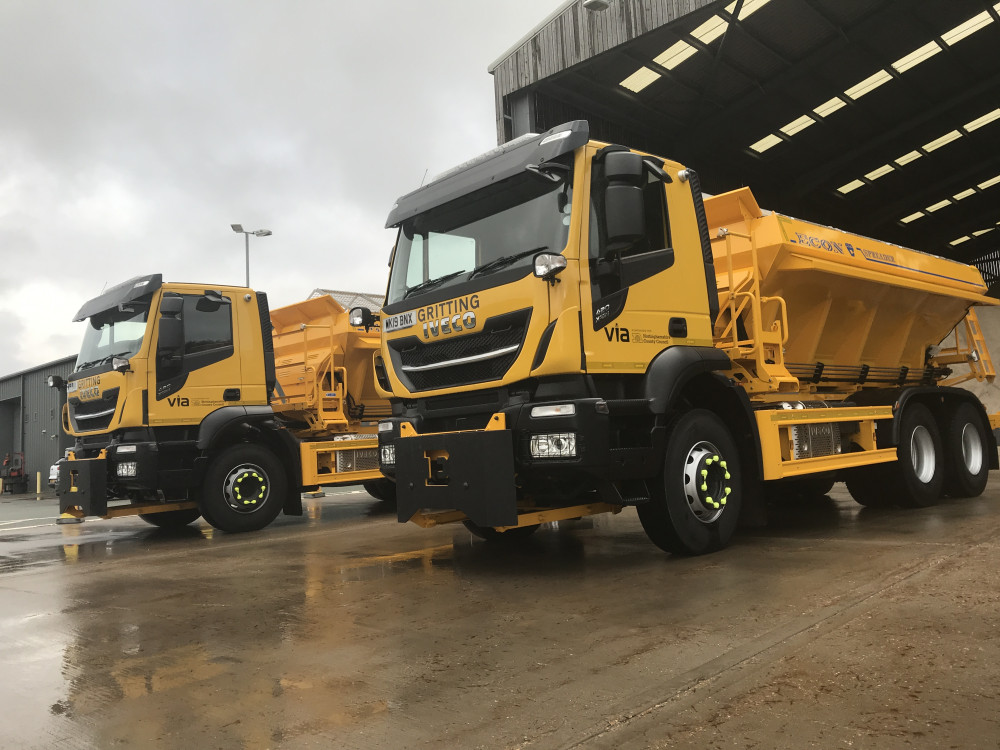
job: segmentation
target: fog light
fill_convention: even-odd
[[[137,462],[132,461],[128,462],[121,462],[117,464],[117,476],[122,478],[135,477],[137,472]]]
[[[387,432],[391,432],[393,429],[393,422],[383,421],[378,424],[378,433]]]
[[[533,458],[561,458],[576,457],[576,433],[554,433],[552,434],[544,434],[532,435],[530,441],[530,450]]]
[[[570,416],[575,415],[576,411],[575,404],[552,404],[532,407],[529,415],[533,418],[549,417],[560,416]]]
[[[132,453],[136,452],[136,445],[119,445],[116,449],[116,454]]]
[[[395,453],[395,445],[385,445],[380,447],[380,461],[382,465],[390,466],[395,465],[396,460]]]

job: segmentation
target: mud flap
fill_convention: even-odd
[[[76,506],[80,507],[85,516],[102,516],[107,514],[107,459],[99,458],[97,459],[79,459],[61,463],[57,491],[60,514],[66,513],[68,509]]]
[[[512,430],[490,430],[479,432],[441,433],[402,438],[395,440],[396,463],[397,514],[400,522],[408,522],[420,509],[462,511],[476,524],[486,527],[517,525],[517,514]]]

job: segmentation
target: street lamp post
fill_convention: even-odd
[[[246,285],[249,289],[249,271],[250,267],[249,254],[249,237],[251,234],[258,237],[270,236],[272,233],[269,229],[249,230],[244,230],[241,224],[232,224],[231,227],[234,232],[244,234],[245,238],[246,275]]]

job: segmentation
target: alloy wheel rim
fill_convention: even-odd
[[[972,423],[966,423],[963,428],[961,438],[962,457],[965,467],[969,474],[974,475],[978,475],[982,469],[984,453],[981,439],[978,431]]]
[[[228,506],[235,511],[242,514],[250,514],[255,512],[265,505],[270,493],[270,482],[267,473],[258,465],[251,463],[241,463],[232,469],[227,475],[223,484],[223,496]]]
[[[725,510],[730,495],[732,491],[731,478],[726,459],[715,445],[707,441],[700,441],[689,450],[685,458],[683,470],[685,500],[689,510],[700,523],[709,524],[718,520]]]
[[[917,425],[911,434],[910,447],[911,463],[917,480],[924,484],[928,484],[933,478],[935,472],[936,460],[934,444],[929,430],[924,425]]]

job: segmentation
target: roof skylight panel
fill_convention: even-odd
[[[634,92],[638,93],[656,80],[660,78],[660,74],[644,66],[619,83],[621,86]]]

